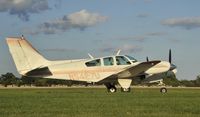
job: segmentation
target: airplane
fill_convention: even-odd
[[[90,58],[88,59],[63,60],[53,61],[48,60],[41,55],[27,40],[24,36],[21,37],[9,37],[5,39],[7,43],[11,54],[17,69],[20,75],[27,77],[36,77],[53,79],[57,79],[75,81],[81,81],[89,83],[93,83],[104,84],[109,92],[113,93],[117,91],[116,85],[119,84],[121,87],[121,92],[130,92],[131,88],[130,89],[131,84],[134,79],[138,78],[146,82],[152,83],[153,82],[160,82],[160,84],[164,84],[162,81],[163,77],[159,77],[160,75],[165,73],[170,74],[175,74],[177,70],[175,65],[171,63],[171,49],[169,55],[169,61],[165,61],[157,60],[149,61],[148,56],[146,62],[140,62],[133,57],[126,55],[121,55],[119,50],[116,55],[107,56],[98,58],[93,57],[92,55],[88,54]],[[167,93],[167,88],[163,87],[159,89],[161,93]]]

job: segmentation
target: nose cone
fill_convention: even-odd
[[[170,71],[172,71],[177,68],[174,64],[171,64],[170,67]]]
[[[175,75],[177,73],[177,69],[173,69],[172,71]]]

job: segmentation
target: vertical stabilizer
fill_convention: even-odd
[[[32,46],[24,37],[20,38],[8,38],[6,39],[9,49],[9,50],[11,54],[18,71],[21,75],[23,75],[27,73],[27,72],[32,70],[46,65],[48,61],[34,48]]]

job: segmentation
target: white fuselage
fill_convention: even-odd
[[[139,62],[134,58],[130,56],[126,55],[119,55],[119,52],[118,54],[114,56],[110,56],[99,58],[95,58],[91,57],[91,59],[70,60],[58,61],[50,61],[44,58],[25,38],[18,38],[12,37],[6,39],[9,49],[15,63],[17,69],[20,74],[24,76],[36,77],[47,78],[60,79],[71,80],[91,82],[98,82],[107,78],[114,75],[115,79],[121,79],[120,81],[125,78],[130,78],[145,74],[151,75],[152,74],[157,74],[165,72],[169,70],[170,68],[170,63],[165,61],[161,61]],[[133,67],[135,66],[136,68]]]
[[[140,63],[141,62],[131,62],[131,64],[129,65],[117,65],[115,60],[114,65],[110,66],[105,66],[102,64],[99,66],[88,67],[84,64],[88,61],[90,61],[93,59],[89,59],[87,60],[72,60],[71,62],[69,61],[60,61],[60,63],[59,63],[55,61],[49,62],[48,68],[52,74],[51,76],[45,76],[43,77],[49,78],[53,78],[71,80],[80,81],[93,82],[97,82],[102,80],[105,78],[118,73],[122,71],[126,68],[129,67],[134,66]],[[163,61],[151,68],[146,71],[145,70],[145,74],[156,74],[168,71],[170,66],[169,62]],[[103,60],[103,58],[99,58],[101,59],[102,62]]]

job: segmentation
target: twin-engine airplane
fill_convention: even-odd
[[[121,87],[121,92],[130,92],[130,87],[132,80],[138,78],[144,81],[149,82],[153,82],[162,81],[163,77],[157,77],[161,74],[166,73],[171,73],[176,72],[176,66],[171,63],[171,49],[170,52],[169,62],[165,61],[157,60],[153,61],[149,61],[147,57],[147,62],[139,62],[134,58],[130,56],[126,55],[120,55],[120,50],[116,55],[112,56],[108,56],[99,58],[95,58],[89,54],[90,59],[66,60],[52,61],[46,60],[23,36],[18,38],[7,38],[6,40],[9,47],[10,52],[14,60],[14,62],[18,71],[22,76],[47,78],[54,79],[70,80],[75,81],[82,81],[90,83],[97,83],[104,84],[107,88],[109,92],[117,92],[117,88],[114,86],[118,83]],[[163,87],[159,90],[164,93],[168,90]]]

